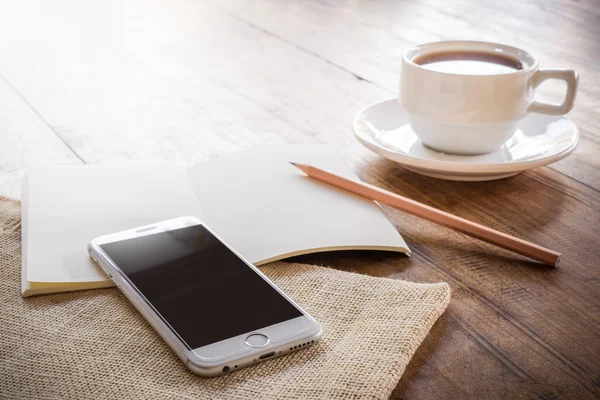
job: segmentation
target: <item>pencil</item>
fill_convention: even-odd
[[[561,254],[557,252],[509,235],[451,214],[426,205],[369,184],[353,181],[339,176],[324,170],[308,165],[289,162],[312,178],[366,198],[408,213],[449,228],[522,255],[548,265],[558,267]]]

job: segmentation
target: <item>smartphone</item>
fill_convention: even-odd
[[[322,327],[297,304],[271,282],[260,270],[244,259],[197,217],[181,217],[96,238],[90,242],[88,249],[91,257],[103,270],[192,372],[204,376],[215,376],[230,372],[313,345],[322,335]]]

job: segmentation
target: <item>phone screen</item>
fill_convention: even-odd
[[[189,348],[193,349],[295,318],[304,315],[201,224],[101,245],[104,251],[146,298]]]

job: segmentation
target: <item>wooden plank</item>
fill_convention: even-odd
[[[226,15],[210,6],[198,3],[178,2],[166,8],[158,4],[139,4],[138,8],[122,6],[120,2],[90,3],[71,9],[68,2],[49,3],[32,1],[10,13],[0,15],[0,36],[20,35],[21,41],[0,41],[2,72],[59,135],[88,163],[134,160],[166,160],[187,164],[206,159],[211,155],[262,144],[327,142],[356,147],[348,123],[361,106],[387,95],[384,91],[354,78],[323,62]]]
[[[552,165],[557,170],[595,188],[600,190],[600,159],[594,155],[600,153],[600,129],[597,123],[600,118],[600,108],[597,104],[600,97],[600,82],[598,78],[597,55],[600,50],[600,19],[599,8],[581,2],[540,1],[521,3],[489,1],[478,2],[429,0],[405,2],[382,1],[374,2],[342,2],[320,1],[293,3],[265,0],[256,1],[220,0],[212,4],[238,19],[261,29],[362,79],[369,81],[389,92],[392,96],[397,94],[402,50],[412,45],[432,41],[462,39],[496,41],[527,49],[539,59],[541,68],[574,68],[581,74],[581,82],[575,108],[570,115],[581,130],[582,136],[580,147],[568,158]],[[561,101],[564,88],[561,84],[549,82],[540,87],[540,98]]]
[[[35,164],[62,163],[81,163],[81,161],[46,124],[8,84],[0,76],[0,195],[17,199],[21,196],[21,183],[26,167]]]
[[[381,161],[359,172],[361,179],[442,209],[527,239],[543,243],[564,253],[561,268],[553,269],[525,260],[492,246],[391,209],[385,209],[413,251],[413,257],[406,259],[379,253],[355,253],[302,256],[299,261],[321,263],[356,272],[423,282],[447,281],[451,286],[453,295],[449,308],[422,345],[394,393],[395,398],[532,398],[592,398],[597,395],[597,377],[600,370],[600,324],[597,318],[600,308],[599,290],[600,254],[597,250],[600,221],[597,201],[584,206],[578,198],[591,196],[592,189],[569,180],[552,189],[528,174],[490,184],[456,183],[416,177],[407,171],[397,169],[391,162]],[[548,177],[558,173],[548,170]]]

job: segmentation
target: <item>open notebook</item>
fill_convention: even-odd
[[[86,248],[89,241],[98,236],[185,215],[197,216],[249,261],[260,264],[292,256],[322,251],[354,249],[376,249],[410,253],[404,240],[375,203],[324,184],[307,177],[287,161],[310,163],[352,179],[358,179],[334,148],[321,145],[292,145],[283,147],[259,149],[227,154],[188,168],[166,164],[144,164],[32,167],[23,185],[22,216],[23,253],[22,278],[22,296],[29,296],[38,294],[106,287],[113,284],[89,258]]]

